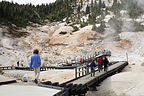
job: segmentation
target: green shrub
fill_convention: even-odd
[[[76,26],[71,26],[73,27],[73,31],[71,32],[75,32],[79,30],[80,29]]]
[[[96,31],[97,28],[95,24],[94,24],[92,28],[93,31]]]
[[[84,23],[79,26],[82,28],[88,25],[88,23]]]
[[[74,22],[71,24],[68,25],[71,26],[72,26],[72,27],[77,24],[80,24],[78,22]]]
[[[104,23],[100,23],[102,24],[98,27],[96,27],[95,23],[92,28],[92,30],[97,32],[101,33],[105,31],[105,27],[106,27]]]
[[[66,23],[69,24],[70,22],[68,16],[66,19]]]
[[[105,25],[101,24],[97,29],[96,27],[96,31],[101,33],[102,32],[106,31],[105,30]]]
[[[141,25],[141,23],[135,22],[134,24],[135,28],[135,32],[140,31],[144,31],[144,25]]]
[[[60,34],[64,35],[68,33],[66,32],[60,32],[59,34]]]
[[[119,35],[117,36],[115,36],[114,39],[116,41],[120,41],[121,40]]]

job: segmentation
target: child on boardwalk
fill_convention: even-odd
[[[94,61],[94,60],[93,58],[91,64],[90,62],[91,72],[91,77],[94,76],[95,76],[95,69],[96,65]]]

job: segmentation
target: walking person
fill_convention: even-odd
[[[103,59],[104,71],[105,72],[107,72],[108,68],[108,64],[109,62],[107,58],[106,59],[106,55]]]
[[[91,77],[94,76],[95,76],[95,71],[96,65],[94,61],[94,60],[93,58],[91,64],[90,62],[91,72]]]
[[[98,67],[98,71],[101,72],[102,68],[102,61],[101,57],[98,57],[97,60]]]
[[[35,75],[35,79],[34,81],[37,85],[38,81],[38,80],[40,73],[41,59],[38,53],[40,52],[36,49],[33,51],[33,55],[31,57],[30,64],[30,68],[34,68]]]
[[[19,61],[17,61],[17,67],[19,67]]]

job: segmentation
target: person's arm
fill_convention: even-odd
[[[38,63],[41,67],[41,60],[40,55],[38,59]]]

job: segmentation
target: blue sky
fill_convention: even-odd
[[[39,5],[37,4],[41,5],[43,3],[49,3],[57,1],[55,0],[0,0],[1,1],[7,1],[12,2],[10,1],[16,2],[20,4],[24,4],[31,3],[34,5]]]

